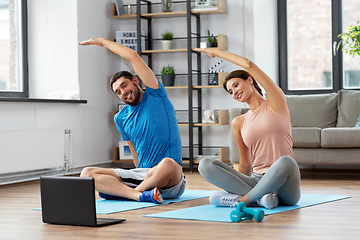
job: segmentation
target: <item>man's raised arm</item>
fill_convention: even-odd
[[[133,50],[121,44],[108,40],[104,38],[97,38],[95,39],[91,39],[80,42],[79,45],[85,46],[90,45],[96,45],[101,47],[105,46],[106,47],[113,52],[117,54],[131,63],[136,73],[145,85],[148,87],[156,89],[159,88],[159,84],[154,74],[150,68],[146,64],[140,56]]]

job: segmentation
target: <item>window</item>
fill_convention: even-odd
[[[28,90],[27,47],[27,11],[26,0],[0,0],[0,97],[28,97]]]
[[[353,57],[348,54],[343,53],[343,70],[344,68],[343,84],[344,88],[360,88],[360,55]],[[354,25],[360,20],[359,15],[360,8],[360,4],[359,0],[342,0],[342,28],[345,33],[347,29],[350,25]]]
[[[339,41],[338,35],[349,26],[356,24],[360,7],[359,0],[329,0],[309,1],[287,0],[278,0],[279,53],[280,67],[280,86],[286,94],[297,94],[333,92],[343,88],[360,88],[360,81],[359,77],[360,67],[360,56],[353,57],[335,49]]]

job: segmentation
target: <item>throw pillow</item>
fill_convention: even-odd
[[[355,128],[360,128],[360,114],[355,125]]]

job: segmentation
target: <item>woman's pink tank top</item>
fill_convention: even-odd
[[[254,110],[250,110],[244,115],[242,124],[241,133],[245,145],[249,148],[252,159],[253,172],[261,174],[265,173],[270,166],[278,159],[282,156],[287,155],[293,158],[293,152],[292,147],[293,141],[291,133],[291,123],[270,108],[266,100],[265,99],[258,108]]]

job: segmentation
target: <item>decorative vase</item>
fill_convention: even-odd
[[[165,12],[172,12],[172,0],[162,0],[162,11]]]
[[[162,81],[164,86],[174,86],[175,76],[175,74],[163,74],[162,77]]]
[[[162,40],[162,44],[163,50],[168,50],[172,48],[172,45],[173,41],[171,40]]]

